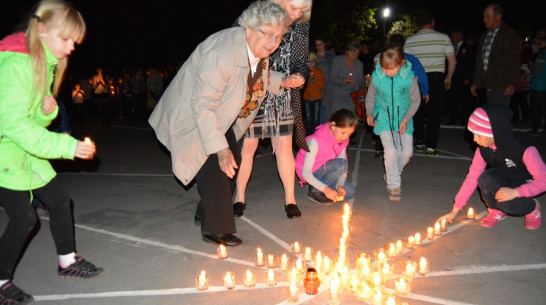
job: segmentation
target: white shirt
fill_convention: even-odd
[[[260,58],[254,56],[251,51],[247,42],[247,48],[249,59],[250,64],[252,72],[252,74],[253,76],[256,71],[257,66],[260,60]]]

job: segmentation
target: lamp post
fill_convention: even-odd
[[[390,12],[390,10],[387,6],[383,11],[384,22],[383,23],[383,39],[385,42],[386,38],[386,23],[388,16],[389,18]]]

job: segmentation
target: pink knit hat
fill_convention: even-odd
[[[486,112],[481,108],[477,108],[470,116],[468,122],[468,129],[472,132],[476,134],[488,137],[493,137],[493,134],[490,122]]]

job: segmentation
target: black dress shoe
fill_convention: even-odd
[[[297,206],[296,204],[289,204],[285,205],[285,210],[289,219],[296,218],[300,218],[301,216],[301,212]]]
[[[211,234],[206,233],[202,234],[202,239],[207,242],[210,242],[218,244],[223,244],[227,246],[237,246],[241,244],[242,244],[242,240],[232,234]]]
[[[239,217],[243,216],[243,212],[246,208],[246,204],[242,202],[236,202],[235,204],[234,202],[233,208],[234,212],[234,216]]]

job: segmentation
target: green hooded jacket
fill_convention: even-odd
[[[48,160],[61,158],[70,159],[74,158],[78,141],[69,135],[52,132],[45,129],[57,115],[58,107],[48,115],[44,115],[41,111],[41,102],[43,94],[33,94],[33,70],[24,33],[16,33],[4,38],[0,43],[0,187],[13,190],[31,190],[42,187],[51,181],[56,174]],[[47,80],[48,87],[47,94],[51,94],[49,87],[53,80],[55,66],[59,60],[44,45],[48,71]]]

